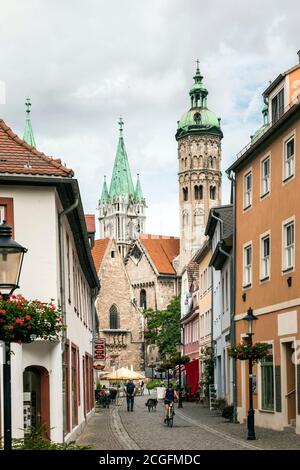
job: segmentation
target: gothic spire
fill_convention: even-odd
[[[107,184],[106,180],[106,176],[104,176],[104,179],[102,191],[100,201],[101,203],[105,203],[109,202],[109,196]]]
[[[139,174],[137,174],[137,180],[135,192],[135,200],[138,202],[142,202],[144,199],[142,190],[140,181]]]
[[[26,109],[26,118],[24,131],[23,140],[33,147],[36,147],[33,131],[30,118],[30,113],[31,103],[30,98],[27,98],[25,103]]]
[[[109,195],[112,200],[120,197],[127,201],[134,198],[134,188],[133,184],[127,155],[124,142],[123,133],[123,127],[124,123],[122,118],[120,116],[119,127],[120,133],[114,165],[109,191]]]

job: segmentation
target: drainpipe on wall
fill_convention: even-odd
[[[226,171],[227,176],[231,182],[232,191],[231,192],[231,201],[230,201],[233,206],[233,244],[231,256],[231,273],[230,277],[231,285],[231,310],[230,333],[230,341],[233,346],[236,342],[236,330],[235,319],[236,301],[235,297],[236,293],[236,289],[235,285],[236,281],[235,256],[236,256],[236,201],[235,180],[230,171]],[[232,374],[233,396],[233,404],[234,410],[233,417],[233,421],[237,423],[237,366],[236,361],[232,360]]]
[[[58,214],[58,223],[59,245],[59,275],[60,287],[59,291],[60,297],[60,305],[63,317],[64,325],[66,325],[66,309],[65,286],[65,273],[64,250],[63,221],[63,217],[75,209],[76,209],[79,203],[79,196],[77,195],[74,203],[66,209]],[[66,330],[63,330],[62,335],[61,347],[61,351],[62,357],[65,350],[66,338]],[[63,419],[63,442],[65,441],[65,437],[64,418]],[[64,397],[62,393],[63,409],[64,411]],[[62,361],[62,368],[64,367],[63,359]],[[61,372],[64,373],[64,369]]]

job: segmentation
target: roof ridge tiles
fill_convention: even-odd
[[[17,144],[23,147],[32,154],[39,157],[54,167],[60,170],[68,176],[72,177],[74,174],[73,170],[68,168],[61,164],[61,159],[55,159],[52,157],[47,156],[42,152],[38,151],[35,147],[30,146],[27,142],[22,139],[15,133],[13,131],[5,122],[1,117],[0,119],[0,127],[8,136],[11,139]]]

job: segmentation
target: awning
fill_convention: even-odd
[[[185,368],[187,379],[188,384],[190,389],[190,395],[192,395],[193,396],[196,392],[198,388],[199,384],[199,359],[195,359],[195,360],[189,362],[189,363],[185,364]]]

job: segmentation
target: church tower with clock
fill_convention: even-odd
[[[109,190],[106,181],[106,176],[104,179],[102,191],[98,206],[101,238],[111,238],[115,239],[120,254],[124,259],[132,241],[136,240],[140,235],[145,232],[146,212],[146,203],[142,191],[139,175],[137,175],[137,181],[134,187],[123,136],[123,121],[120,117],[119,126],[119,132],[120,132],[117,149]]]
[[[176,139],[178,143],[179,179],[180,234],[180,256],[179,269],[182,270],[205,240],[205,229],[210,209],[221,204],[221,140],[223,136],[220,124],[220,120],[207,106],[208,91],[203,82],[203,78],[199,69],[199,61],[197,61],[196,73],[194,77],[194,83],[189,93],[191,107],[179,120],[176,135]]]

